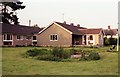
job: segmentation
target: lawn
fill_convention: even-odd
[[[107,52],[105,51],[111,47],[92,48],[79,47],[75,47],[76,49],[91,50],[99,52],[101,59],[97,61],[87,61],[71,62],[60,62],[44,61],[37,60],[30,58],[26,58],[21,54],[24,54],[27,50],[35,48],[44,48],[42,47],[15,47],[11,48],[9,47],[5,47],[4,49],[3,47],[2,58],[3,66],[2,71],[3,75],[118,75],[118,52]]]

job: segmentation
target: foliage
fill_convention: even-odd
[[[89,60],[99,60],[100,59],[100,55],[99,54],[95,52],[91,52],[88,57]]]
[[[95,52],[91,52],[90,50],[83,50],[85,51],[78,49],[74,49],[74,48],[67,50],[60,47],[55,47],[53,48],[48,50],[46,49],[35,49],[29,50],[26,52],[27,56],[28,57],[29,56],[38,58],[36,59],[39,60],[54,61],[64,61],[62,62],[67,61],[72,61],[69,59],[73,59],[71,57],[71,55],[81,55],[80,61],[81,60],[99,60],[100,58],[99,54]]]
[[[70,54],[66,52],[63,48],[59,47],[56,47],[52,49],[52,54],[54,57],[58,57],[64,59],[66,59],[70,57]]]
[[[108,38],[104,38],[104,45],[107,46],[110,44],[110,43]]]
[[[53,55],[41,55],[43,56],[38,56],[37,59],[39,60],[52,61],[60,61],[63,60],[58,57],[54,57]]]
[[[85,56],[85,55],[80,58],[81,61],[88,60],[99,60],[100,59],[100,55],[98,53],[94,52],[89,52],[91,53],[87,56]]]
[[[1,19],[2,17],[2,22],[5,23],[9,23],[9,24],[13,23],[17,25],[18,24],[19,24],[17,15],[15,13],[16,10],[24,9],[26,7],[21,4],[24,2],[19,2],[21,1],[17,2],[1,2],[0,5],[3,5],[0,7],[3,7],[0,13]]]
[[[104,40],[104,44],[105,46],[112,45],[116,45],[117,43],[117,39],[115,38],[106,38],[105,36]]]
[[[26,53],[27,55],[33,57],[39,55],[39,50],[38,49],[34,49],[32,50],[28,50]]]
[[[25,53],[29,56],[34,57],[40,55],[45,55],[50,53],[46,51],[48,50],[46,49],[31,49],[33,50],[29,50]]]

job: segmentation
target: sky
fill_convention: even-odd
[[[39,27],[45,27],[52,23],[54,21],[56,21],[61,22],[66,21],[67,24],[74,23],[74,25],[80,24],[81,27],[94,28],[104,28],[106,29],[110,24],[111,28],[118,28],[118,4],[119,0],[19,0],[23,2],[23,5],[26,5],[26,8],[22,10],[17,11],[17,12],[19,19],[21,25],[29,25],[29,20],[31,20],[31,25],[38,24]]]

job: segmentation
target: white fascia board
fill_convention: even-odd
[[[58,26],[71,34],[73,33],[60,25],[54,22],[54,24]]]
[[[53,24],[55,22],[52,23],[42,30],[37,34],[40,34]]]

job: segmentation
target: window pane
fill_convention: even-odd
[[[52,35],[50,35],[50,40],[54,40],[52,38]]]
[[[21,39],[19,34],[18,36],[17,34],[17,39]]]
[[[35,35],[34,37],[33,35],[33,40],[37,40]]]
[[[90,39],[91,40],[93,40],[93,36],[91,34]]]
[[[6,33],[4,36],[4,40],[6,40]]]
[[[7,34],[7,40],[10,40],[10,34]]]
[[[50,40],[54,40],[53,41],[58,39],[57,36],[58,35],[50,35]]]
[[[55,40],[55,35],[53,35],[53,40]]]
[[[55,35],[55,40],[57,40],[57,35]]]

